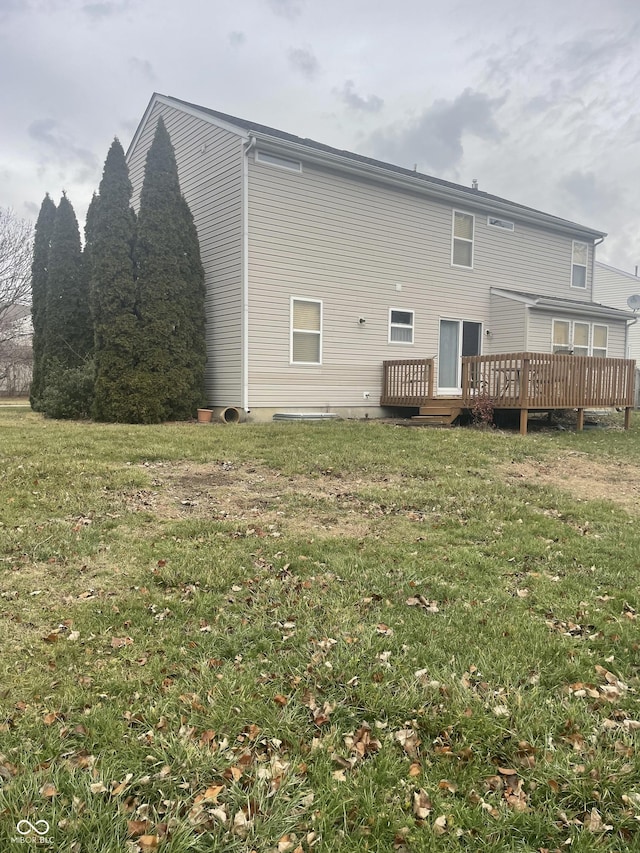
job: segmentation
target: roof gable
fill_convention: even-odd
[[[372,172],[381,177],[394,178],[417,189],[446,198],[457,204],[464,203],[490,212],[503,211],[526,221],[533,221],[540,225],[567,232],[594,240],[606,236],[605,232],[595,230],[524,205],[482,191],[342,149],[338,149],[308,138],[303,138],[281,130],[234,116],[173,97],[154,93],[129,148],[128,155],[135,143],[155,103],[160,102],[199,116],[246,137],[253,136],[276,147],[283,146],[296,149],[299,155],[305,154],[334,163],[349,164],[353,169]]]

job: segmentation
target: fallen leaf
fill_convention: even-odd
[[[43,797],[49,799],[54,797],[58,794],[57,789],[54,784],[50,783],[45,783],[40,789],[39,793]]]
[[[112,637],[110,646],[115,649],[124,647],[133,644],[133,639],[129,637]]]
[[[394,733],[394,737],[408,756],[413,759],[417,758],[419,753],[419,747],[421,743],[416,731],[413,729],[401,729]]]
[[[144,835],[139,838],[137,842],[140,847],[140,850],[144,852],[145,851],[154,850],[158,847],[160,839],[158,835]]]
[[[127,832],[129,836],[133,836],[142,835],[146,832],[150,825],[148,820],[128,820],[127,823]]]
[[[247,816],[244,811],[240,810],[235,813],[233,821],[232,833],[241,838],[246,838],[251,828],[251,820]]]
[[[434,833],[439,836],[445,834],[447,830],[447,820],[446,816],[442,815],[435,819],[433,827]]]
[[[429,796],[424,789],[419,789],[413,792],[412,803],[412,807],[413,813],[417,820],[425,820],[430,814],[433,807]]]
[[[209,786],[202,795],[202,799],[206,801],[211,801],[217,804],[217,799],[220,794],[224,789],[224,786]]]

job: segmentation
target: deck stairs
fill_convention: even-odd
[[[412,418],[412,423],[429,426],[450,427],[463,411],[460,398],[438,398],[429,401],[426,405],[420,406],[419,410],[419,414]]]

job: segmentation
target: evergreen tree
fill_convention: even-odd
[[[125,422],[137,421],[141,419],[135,395],[139,325],[136,313],[136,287],[134,277],[133,253],[135,234],[135,215],[130,205],[132,191],[124,152],[119,141],[115,139],[107,155],[98,197],[94,197],[87,216],[85,253],[89,270],[92,318],[94,323],[96,376],[93,415],[97,420]]]
[[[137,308],[140,324],[136,393],[140,418],[149,421],[191,418],[204,400],[204,367],[206,359],[204,298],[204,274],[200,258],[198,238],[192,216],[180,190],[174,151],[164,123],[160,118],[147,156],[139,210],[136,251],[137,279]]]
[[[67,396],[76,379],[81,382],[83,389],[88,387],[87,374],[90,370],[90,358],[93,348],[93,330],[90,316],[88,291],[82,272],[82,254],[78,224],[73,208],[64,193],[55,216],[49,255],[46,308],[46,328],[42,367],[43,386],[42,391],[42,409],[47,415],[68,417],[88,415],[85,402],[80,407],[81,411],[73,411],[79,407],[60,399],[60,395]],[[69,371],[74,373],[70,376],[64,375]]]
[[[30,393],[30,404],[35,411],[40,409],[43,382],[42,359],[45,344],[46,322],[47,283],[50,245],[56,213],[56,206],[47,193],[42,203],[36,224],[35,229],[31,283],[32,297],[33,351],[33,374]]]

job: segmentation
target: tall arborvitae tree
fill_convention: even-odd
[[[136,403],[136,382],[138,321],[136,313],[136,288],[134,276],[133,254],[135,234],[135,215],[130,205],[132,191],[124,152],[119,141],[115,139],[107,155],[98,197],[94,198],[87,217],[85,253],[89,269],[91,305],[95,336],[95,363],[96,373],[94,394],[93,415],[98,420],[124,422],[144,420]]]
[[[64,193],[56,213],[50,247],[47,286],[45,343],[43,355],[43,366],[42,409],[47,415],[64,417],[86,416],[89,412],[79,411],[75,401],[68,400],[69,406],[63,399],[72,394],[72,387],[81,373],[83,389],[87,383],[86,373],[93,348],[93,329],[90,316],[88,290],[83,274],[81,245],[77,220],[72,206]],[[72,377],[64,375],[76,371]],[[86,408],[86,400],[79,408]]]
[[[42,203],[35,228],[31,284],[32,295],[33,351],[33,373],[30,394],[31,407],[35,410],[39,410],[43,381],[43,354],[45,343],[46,321],[47,285],[50,245],[56,213],[55,205],[47,193]]]
[[[137,390],[141,420],[153,421],[190,418],[204,401],[204,366],[206,361],[204,295],[204,275],[200,257],[197,234],[189,208],[180,191],[175,155],[164,121],[159,119],[155,135],[147,156],[139,209],[136,251],[137,275],[137,308],[140,324],[138,351]]]

